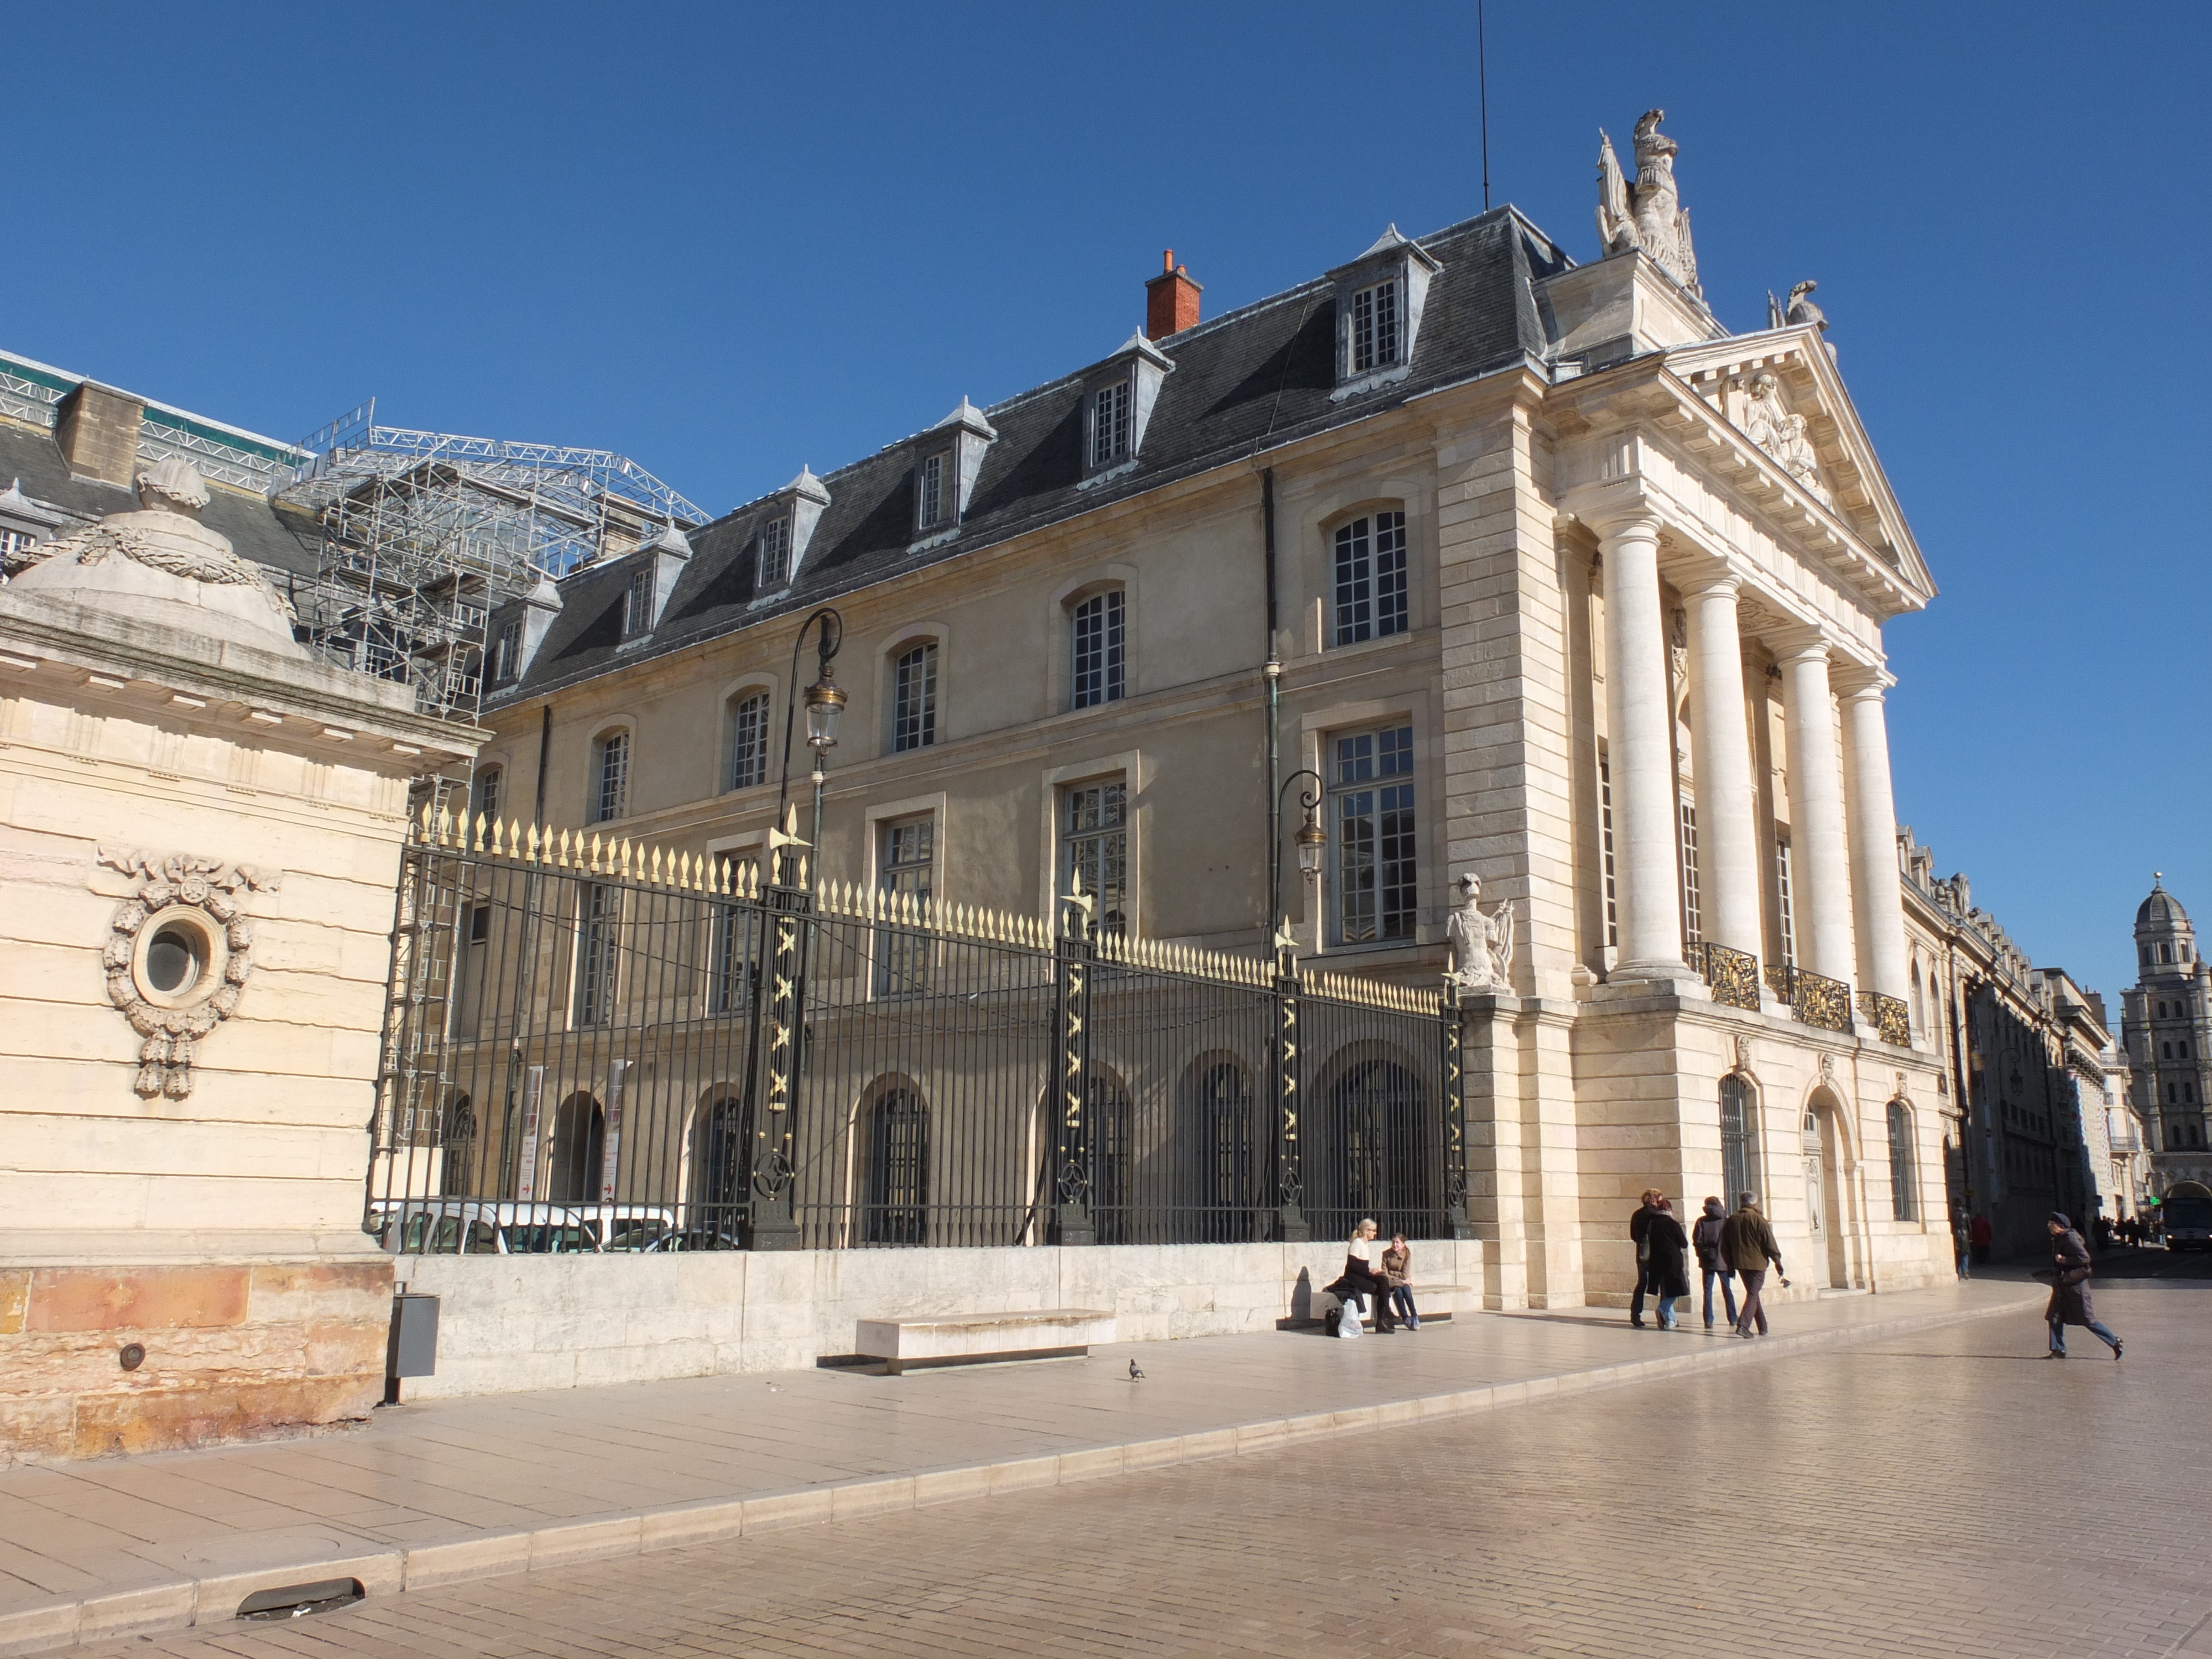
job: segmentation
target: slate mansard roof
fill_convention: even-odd
[[[1510,205],[1421,239],[1418,245],[1442,265],[1431,284],[1406,379],[1339,400],[1334,283],[1325,276],[1153,343],[1176,366],[1162,385],[1135,467],[1127,474],[1084,488],[1084,371],[1020,394],[984,411],[1000,436],[989,446],[956,538],[912,554],[915,443],[908,438],[822,478],[831,497],[788,592],[756,607],[759,530],[786,509],[780,496],[764,497],[690,533],[693,551],[649,641],[622,648],[622,601],[635,555],[592,564],[562,580],[562,607],[525,678],[487,699],[494,708],[812,607],[873,583],[967,554],[1285,442],[1354,422],[1426,392],[1545,357],[1547,344],[1534,285],[1574,264]]]

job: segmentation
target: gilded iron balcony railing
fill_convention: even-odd
[[[1794,1017],[1802,1023],[1840,1033],[1852,1030],[1850,989],[1846,983],[1787,964],[1774,964],[1766,969],[1766,982],[1778,996],[1790,1002]]]
[[[1756,1012],[1760,1007],[1759,959],[1753,955],[1715,943],[1703,942],[1691,944],[1685,949],[1686,960],[1712,990],[1715,1001]]]
[[[1911,1033],[1907,1005],[1899,998],[1876,993],[1865,993],[1859,997],[1859,1009],[1883,1042],[1899,1047],[1911,1047]]]

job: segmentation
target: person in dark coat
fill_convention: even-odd
[[[1744,1282],[1744,1298],[1735,1329],[1740,1338],[1752,1339],[1755,1322],[1758,1336],[1766,1336],[1769,1328],[1761,1297],[1770,1262],[1784,1288],[1789,1288],[1777,1242],[1770,1224],[1759,1209],[1755,1194],[1747,1191],[1740,1194],[1738,1209],[1728,1218],[1722,1232],[1722,1256],[1736,1268]]]
[[[1646,1234],[1650,1217],[1656,1213],[1657,1202],[1664,1195],[1656,1189],[1645,1189],[1641,1196],[1640,1207],[1631,1218],[1628,1227],[1630,1239],[1635,1248],[1637,1277],[1630,1308],[1632,1327],[1641,1328],[1644,1322],[1643,1316],[1646,1295],[1650,1288],[1650,1273]]]
[[[1646,1281],[1657,1299],[1657,1321],[1660,1329],[1677,1329],[1676,1304],[1691,1293],[1686,1267],[1686,1252],[1689,1242],[1667,1198],[1660,1196],[1646,1226],[1647,1272]]]
[[[2052,1212],[2046,1224],[2053,1243],[2054,1284],[2045,1314],[2050,1333],[2050,1358],[2066,1358],[2063,1329],[2067,1324],[2082,1326],[2110,1346],[2116,1362],[2122,1357],[2122,1340],[2094,1318],[2087,1281],[2092,1273],[2090,1252],[2081,1235],[2072,1228],[2069,1218],[2063,1212]]]
[[[1738,1316],[1734,1292],[1734,1267],[1721,1253],[1721,1238],[1728,1212],[1721,1198],[1711,1195],[1705,1200],[1701,1215],[1692,1229],[1692,1240],[1702,1276],[1704,1324],[1708,1330],[1714,1328],[1714,1285],[1717,1276],[1729,1325],[1734,1326]]]

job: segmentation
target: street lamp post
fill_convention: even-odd
[[[842,645],[843,621],[835,608],[823,607],[805,619],[794,642],[790,683],[793,693],[787,698],[787,721],[775,823],[782,827],[787,798],[792,745],[797,704],[803,694],[808,717],[807,744],[814,752],[812,773],[813,812],[811,847],[817,879],[822,868],[820,846],[827,750],[836,745],[840,721],[848,695],[835,683],[831,664]],[[818,662],[818,678],[801,694],[795,690],[799,654],[810,629],[816,631]],[[771,872],[772,880],[781,873]]]
[[[1302,779],[1310,779],[1313,786],[1302,793],[1299,799],[1305,813],[1304,822],[1293,835],[1301,874],[1311,884],[1321,874],[1327,841],[1326,833],[1319,823],[1317,813],[1325,785],[1320,775],[1311,769],[1301,769],[1286,778],[1279,790],[1275,807],[1277,823],[1280,821],[1284,795]],[[1268,927],[1273,929],[1283,918],[1280,888],[1280,846],[1271,849]]]

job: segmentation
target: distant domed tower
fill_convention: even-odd
[[[2198,955],[2188,913],[2154,873],[2153,889],[2138,908],[2134,930],[2140,979],[2124,996],[2123,1037],[2130,1073],[2130,1105],[2142,1124],[2146,1148],[2151,1153],[2151,1188],[2163,1194],[2181,1182],[2212,1182],[2212,971]]]

